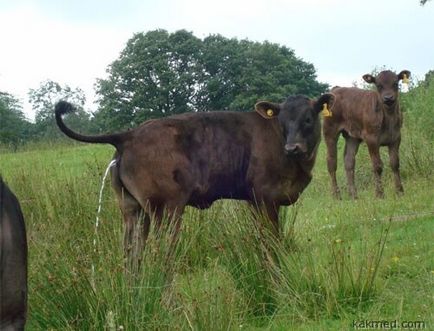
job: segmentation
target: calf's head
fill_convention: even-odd
[[[391,71],[387,70],[381,72],[375,77],[369,74],[364,74],[363,78],[367,83],[371,83],[375,84],[381,100],[387,107],[391,107],[395,105],[395,104],[398,99],[398,93],[399,81],[405,78],[409,78],[411,74],[410,71],[406,70],[401,71],[398,75]]]
[[[288,97],[285,102],[279,104],[265,101],[258,102],[254,109],[263,117],[267,119],[277,119],[280,125],[283,136],[283,152],[289,157],[306,158],[310,158],[318,145],[320,138],[320,132],[321,128],[319,115],[325,103],[330,110],[332,108],[335,98],[333,94],[325,94],[316,100],[311,100],[304,96],[299,95]]]

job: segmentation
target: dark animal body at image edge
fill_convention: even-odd
[[[23,330],[26,322],[27,300],[27,243],[24,219],[19,203],[16,197],[3,181],[0,175],[0,330]]]

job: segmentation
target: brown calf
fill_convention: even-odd
[[[321,133],[319,114],[324,103],[332,104],[334,97],[327,93],[315,101],[302,96],[289,97],[284,103],[259,102],[256,106],[256,112],[232,112],[228,111],[191,113],[186,113],[156,120],[151,120],[128,132],[94,137],[80,135],[66,127],[61,116],[72,110],[72,106],[65,102],[58,103],[55,109],[57,124],[64,133],[73,139],[85,142],[113,144],[117,150],[114,156],[116,164],[112,169],[112,183],[117,195],[126,226],[125,244],[130,245],[138,217],[144,213],[144,232],[141,239],[146,240],[150,224],[149,215],[153,214],[158,228],[165,210],[176,222],[176,230],[180,224],[180,217],[186,205],[203,209],[209,207],[215,200],[224,198],[246,200],[266,214],[271,221],[274,229],[278,232],[278,214],[280,206],[293,204],[311,180],[311,171],[314,164]]]
[[[25,227],[23,216],[17,199],[0,177],[0,330],[24,330],[26,319],[27,297],[27,245]]]
[[[345,139],[344,161],[349,193],[353,198],[357,198],[357,193],[354,182],[355,156],[362,141],[366,142],[372,163],[375,179],[376,197],[384,197],[381,177],[383,166],[379,152],[380,146],[388,146],[391,167],[393,172],[396,192],[403,193],[399,170],[399,147],[401,139],[400,131],[402,124],[402,116],[398,99],[398,84],[400,80],[411,76],[409,71],[403,70],[398,75],[391,71],[382,71],[375,77],[367,74],[362,77],[366,82],[375,84],[377,91],[369,91],[356,88],[334,87],[332,91],[336,99],[331,117],[325,117],[323,123],[324,136],[327,149],[327,164],[332,183],[332,190],[335,197],[340,198],[340,194],[337,184],[336,176],[337,162],[337,141],[341,132]]]

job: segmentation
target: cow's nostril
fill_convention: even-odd
[[[294,154],[298,154],[300,151],[300,147],[296,144],[286,144],[285,147],[285,151],[288,153]]]
[[[384,96],[384,102],[389,102],[394,101],[394,100],[393,96]]]

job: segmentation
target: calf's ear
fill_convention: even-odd
[[[330,93],[326,93],[322,95],[315,101],[314,102],[314,110],[319,113],[320,112],[323,110],[324,110],[324,105],[326,104],[328,110],[331,111],[332,108],[334,104],[336,97],[334,94]]]
[[[370,74],[364,74],[362,78],[366,81],[364,82],[371,83],[375,83],[375,77]]]
[[[411,74],[411,72],[407,70],[402,70],[398,75],[398,79],[401,80],[410,78]]]
[[[263,118],[267,119],[271,119],[277,117],[280,111],[280,107],[279,104],[274,103],[265,101],[261,101],[255,104],[255,111],[260,114]]]

